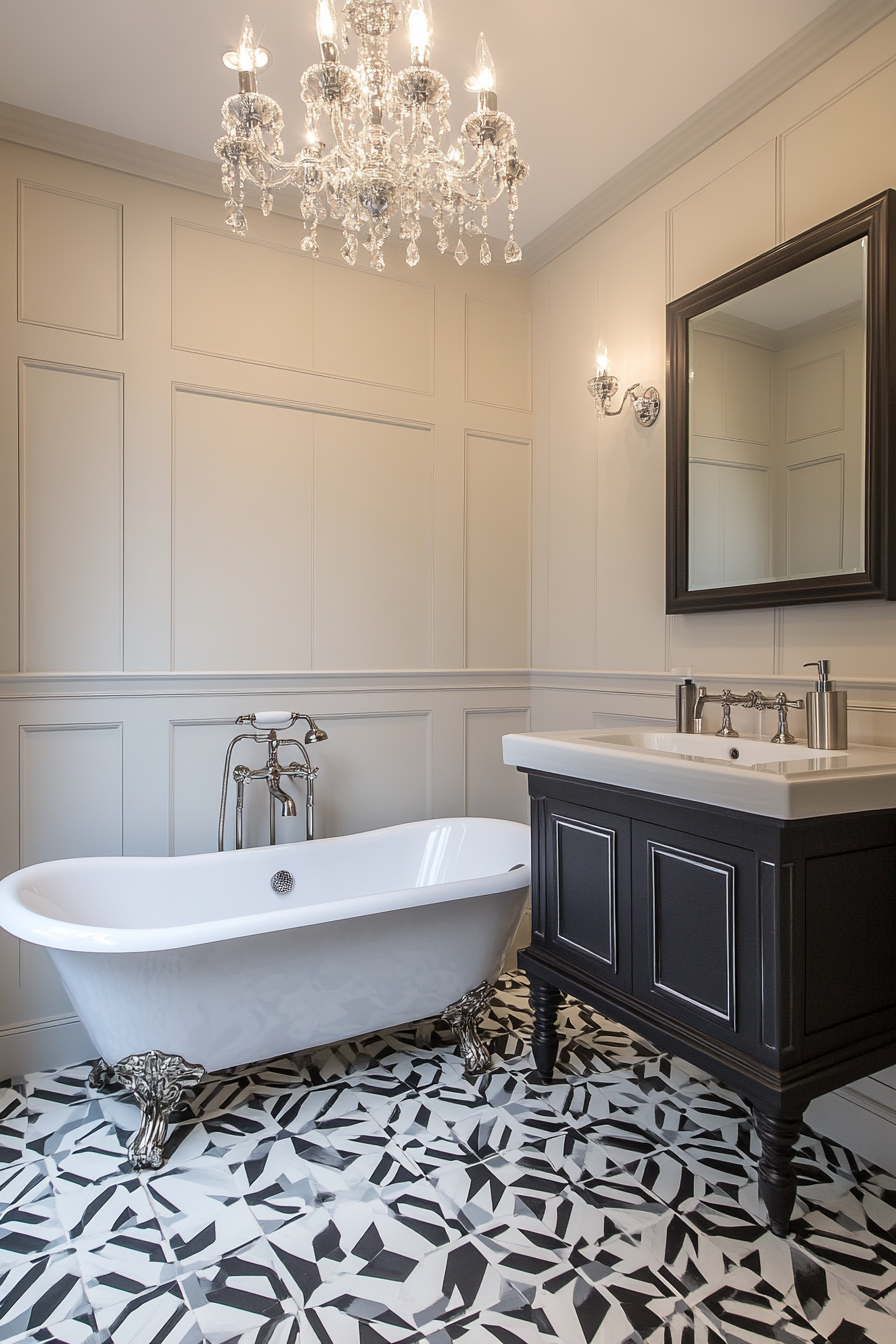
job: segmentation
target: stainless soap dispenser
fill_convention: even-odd
[[[806,698],[807,737],[809,748],[827,750],[845,750],[847,746],[847,692],[836,690],[836,683],[827,679],[830,665],[828,660],[819,660],[803,665],[817,667],[818,677],[815,690],[807,692]]]

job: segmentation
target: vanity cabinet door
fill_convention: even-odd
[[[759,976],[757,930],[757,861],[754,852],[703,837],[636,822],[632,824],[633,992],[642,1002],[709,1035],[726,1040],[754,1053],[758,1047],[757,990]]]
[[[556,954],[572,966],[578,966],[597,980],[631,991],[630,820],[621,816],[550,800],[545,815],[545,896],[541,910],[546,941]]]

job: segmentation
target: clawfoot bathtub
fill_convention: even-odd
[[[95,1085],[117,1081],[137,1096],[143,1120],[128,1152],[134,1168],[161,1167],[168,1119],[184,1088],[197,1085],[205,1073],[310,1048],[430,1016],[444,1016],[458,1039],[469,1073],[489,1068],[489,1056],[475,1030],[523,912],[529,880],[529,829],[516,823],[477,817],[417,822],[350,836],[258,849],[170,858],[105,858],[58,860],[22,869],[0,882],[0,926],[21,939],[45,946],[101,1058],[91,1077]]]

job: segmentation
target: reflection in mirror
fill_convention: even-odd
[[[689,435],[689,591],[862,572],[865,564],[865,407],[867,239],[863,237],[698,315],[688,321]]]

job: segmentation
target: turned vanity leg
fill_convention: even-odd
[[[563,997],[562,992],[552,985],[530,974],[530,1002],[534,1016],[534,1021],[531,1040],[533,1056],[539,1076],[545,1082],[551,1081],[559,1045],[559,1037],[556,1026],[558,1007]]]
[[[163,1150],[170,1113],[179,1101],[184,1088],[199,1085],[205,1073],[204,1067],[187,1063],[181,1056],[151,1050],[143,1054],[132,1055],[115,1064],[114,1073],[123,1086],[135,1094],[141,1108],[141,1124],[128,1149],[129,1160],[135,1170],[160,1168],[164,1162]]]
[[[494,986],[485,980],[442,1011],[442,1018],[450,1027],[463,1056],[466,1074],[474,1076],[491,1070],[491,1055],[478,1034],[478,1025],[492,997]]]
[[[796,1197],[797,1183],[791,1160],[793,1148],[802,1128],[801,1117],[793,1118],[754,1110],[756,1126],[762,1145],[762,1153],[759,1163],[759,1192],[768,1212],[771,1230],[776,1236],[784,1237],[788,1235],[790,1218]]]

